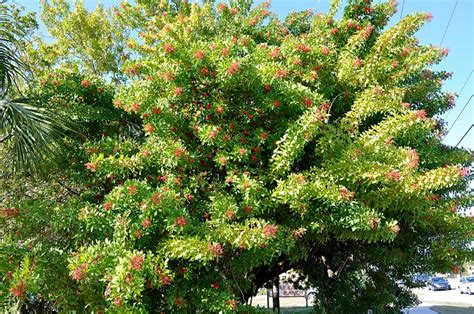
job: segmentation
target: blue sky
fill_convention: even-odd
[[[450,52],[447,58],[441,64],[434,66],[435,70],[446,70],[454,72],[453,78],[445,83],[444,90],[459,93],[465,83],[466,84],[456,103],[456,107],[442,117],[448,121],[448,129],[452,126],[462,109],[474,92],[474,45],[474,0],[399,0],[399,12],[393,17],[389,26],[397,22],[402,14],[406,15],[418,11],[431,12],[434,18],[431,22],[418,32],[417,36],[423,44],[440,45],[443,35],[447,31],[442,46],[448,48]],[[303,10],[311,8],[316,12],[327,12],[330,0],[272,0],[272,11],[276,12],[283,18],[288,12]],[[474,122],[474,98],[468,105],[444,140],[445,144],[456,145],[463,135]],[[38,0],[16,0],[15,2],[23,6],[29,11],[39,12]],[[99,1],[83,0],[87,7],[93,9],[98,2],[106,6],[118,5],[121,0],[105,0]],[[461,142],[460,146],[474,150],[474,127]],[[452,18],[448,28],[447,27],[452,13]],[[383,0],[374,0],[378,2]]]

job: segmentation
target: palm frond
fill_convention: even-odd
[[[18,81],[21,79],[26,80],[27,78],[28,69],[25,63],[22,61],[13,45],[5,39],[0,37],[0,95],[4,96],[11,92],[12,88],[16,88],[18,91]]]
[[[27,25],[21,22],[21,17],[18,17],[16,7],[6,4],[5,0],[0,0],[0,98],[4,98],[15,88],[17,92],[21,91],[18,85],[20,81],[27,82],[31,72],[28,66],[22,59],[22,50],[31,30]]]
[[[27,104],[25,99],[12,100],[4,99],[0,101],[0,144],[7,145],[9,151],[7,155],[16,171],[33,173],[38,171],[41,160],[49,155],[54,154],[58,147],[58,143],[57,139],[63,136],[64,127],[57,121],[52,113],[42,108]]]

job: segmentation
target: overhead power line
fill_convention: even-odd
[[[473,97],[474,95],[473,93],[471,96],[464,106],[461,111],[458,115],[448,131],[444,137],[445,139],[447,136],[450,132],[461,115]]]
[[[469,80],[471,76],[474,71],[474,70],[471,70],[471,71],[463,85],[461,89],[458,93],[457,95],[458,97],[461,96],[462,93]],[[451,109],[447,114],[445,118],[443,119],[445,120],[447,119],[452,111]]]
[[[474,126],[474,124],[471,124],[471,126],[469,128],[462,137],[456,145],[455,147],[457,147],[462,141],[469,132]]]
[[[453,16],[459,0],[456,0],[453,10],[452,9],[451,15],[449,19],[448,23],[446,27],[440,43],[439,46],[441,46],[444,40],[449,27]]]
[[[403,16],[403,12],[405,3],[405,0],[403,0],[400,13],[400,17],[399,20],[401,20]]]

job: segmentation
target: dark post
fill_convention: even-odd
[[[267,306],[268,310],[270,308],[269,301],[270,295],[270,291],[271,290],[267,289]]]
[[[273,298],[273,312],[280,313],[279,291],[280,279],[278,275],[273,279],[273,292],[272,290]]]

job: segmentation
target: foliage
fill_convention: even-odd
[[[0,96],[3,98],[12,91],[13,88],[18,87],[21,83],[21,79],[26,79],[28,75],[27,67],[21,57],[21,51],[25,44],[25,39],[36,27],[36,23],[32,14],[26,15],[21,15],[21,10],[12,5],[7,4],[2,0],[0,3],[0,87]]]
[[[89,12],[85,7],[83,1],[76,1],[72,3],[64,0],[56,1],[40,0],[43,11],[41,18],[48,32],[54,40],[50,41],[45,41],[38,37],[30,46],[28,52],[29,62],[35,65],[35,71],[42,75],[52,67],[59,66],[75,67],[86,73],[103,76],[108,76],[117,83],[123,79],[123,73],[120,71],[123,63],[127,58],[126,40],[128,33],[127,28],[123,27],[111,9],[107,9],[98,4],[94,12]]]
[[[68,259],[71,253],[98,236],[93,230],[88,230],[84,222],[80,218],[81,208],[87,206],[89,200],[96,200],[101,197],[93,186],[97,181],[87,175],[88,170],[84,166],[94,149],[94,144],[106,141],[113,147],[115,142],[124,142],[133,135],[134,139],[140,139],[140,132],[133,126],[134,118],[122,111],[115,109],[113,105],[113,89],[98,78],[86,78],[78,74],[61,71],[56,71],[39,80],[38,86],[31,91],[31,97],[38,103],[48,104],[47,109],[57,113],[57,118],[63,120],[67,119],[74,128],[64,139],[64,152],[59,155],[54,155],[40,165],[42,175],[33,179],[15,176],[7,165],[2,165],[1,198],[2,241],[0,245],[0,270],[9,284],[1,297],[6,299],[11,293],[31,307],[59,305],[66,308],[86,307],[88,301],[77,295],[77,288],[69,276],[68,267]],[[14,271],[16,265],[24,265],[26,259],[31,262],[27,272]],[[101,186],[101,191],[111,188],[104,181]]]
[[[9,156],[9,160],[2,159],[3,162],[11,164],[17,172],[25,171],[29,174],[36,170],[38,162],[44,155],[53,153],[53,148],[56,138],[61,135],[59,123],[51,113],[40,107],[31,105],[31,99],[22,97],[31,79],[31,71],[24,59],[25,51],[30,35],[37,26],[33,14],[22,15],[21,10],[12,5],[7,5],[4,1],[0,1],[0,126],[0,143],[2,150]]]
[[[115,90],[97,78],[61,71],[48,74],[35,90],[35,95],[71,120],[83,136],[68,139],[64,156],[52,159],[48,169],[63,188],[60,196],[51,187],[35,198],[11,200],[2,211],[4,239],[0,246],[6,253],[0,272],[9,275],[2,289],[18,298],[37,293],[62,309],[110,310],[120,312],[214,312],[251,311],[244,303],[262,286],[280,273],[294,268],[311,285],[317,288],[317,311],[335,313],[362,312],[369,308],[390,313],[416,301],[412,294],[395,283],[403,278],[409,287],[415,284],[408,279],[413,273],[458,271],[458,265],[473,255],[467,244],[473,239],[473,222],[455,213],[456,206],[470,206],[472,199],[467,168],[473,157],[466,151],[442,145],[439,138],[444,129],[434,117],[452,106],[452,95],[442,92],[440,83],[450,75],[431,71],[428,66],[441,61],[446,53],[442,48],[421,46],[412,35],[431,17],[423,13],[411,14],[389,29],[383,27],[396,10],[394,2],[349,1],[340,19],[335,19],[339,1],[335,1],[329,14],[294,13],[282,22],[269,12],[267,3],[251,7],[251,2],[242,0],[225,4],[206,1],[201,5],[180,1],[123,3],[115,12],[121,23],[139,33],[139,37],[129,42],[133,58],[126,61],[122,70],[129,80]],[[33,241],[44,224],[49,236]],[[53,283],[43,274],[56,272],[62,276]],[[28,234],[15,234],[24,225]],[[39,218],[52,215],[48,223]]]

